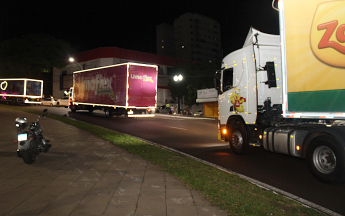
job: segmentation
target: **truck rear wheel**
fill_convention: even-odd
[[[235,154],[245,154],[248,148],[248,142],[245,131],[240,125],[235,125],[229,130],[231,130],[231,134],[229,138],[229,143],[232,150]]]
[[[345,157],[344,152],[341,151],[340,145],[332,136],[328,135],[323,135],[325,136],[320,136],[315,138],[309,145],[307,151],[307,160],[308,166],[313,175],[318,179],[323,182],[334,184],[343,182],[345,179]]]
[[[113,109],[111,108],[107,108],[103,111],[105,112],[105,116],[109,118],[112,118],[113,116]]]

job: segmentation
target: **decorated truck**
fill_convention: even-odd
[[[30,79],[24,78],[0,78],[0,101],[12,104],[40,104],[43,94],[43,80]]]
[[[227,55],[222,61],[221,70],[217,71],[215,81],[218,92],[219,120],[218,127],[220,140],[228,141],[233,153],[242,154],[246,152],[250,146],[262,146],[266,150],[277,153],[285,154],[305,159],[312,174],[319,180],[329,183],[337,183],[345,181],[345,54],[345,1],[307,0],[303,1],[291,0],[279,0],[280,28],[280,36],[267,34],[251,28],[242,48]]]
[[[79,110],[87,110],[91,112],[95,110],[103,110],[107,116],[111,117],[114,115],[123,115],[131,117],[134,116],[149,116],[147,110],[150,109],[155,109],[156,105],[157,85],[157,66],[155,65],[140,64],[136,63],[124,63],[122,64],[112,65],[73,72],[73,87],[71,88],[70,101],[70,108],[72,112]]]

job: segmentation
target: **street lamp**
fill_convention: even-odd
[[[183,77],[180,73],[180,75],[175,75],[174,77],[174,81],[177,82],[178,86],[178,113],[180,113],[180,98],[179,85],[179,81],[180,83],[183,79]]]
[[[69,60],[71,63],[75,62],[80,66],[81,70],[83,70],[82,66],[78,63],[80,62],[74,61],[76,60],[72,57],[70,57]]]

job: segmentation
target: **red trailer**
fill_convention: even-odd
[[[124,63],[79,71],[73,72],[73,85],[70,108],[72,112],[79,110],[88,110],[91,112],[94,110],[103,110],[107,116],[120,115],[132,116],[135,114],[146,114],[148,109],[155,109],[156,105],[157,85],[157,66],[155,65],[140,64],[136,63]]]

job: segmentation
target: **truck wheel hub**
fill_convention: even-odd
[[[324,174],[328,174],[334,171],[334,170],[336,166],[336,157],[333,151],[329,148],[325,146],[318,146],[320,147],[316,148],[313,154],[313,159],[315,167],[322,173]]]
[[[242,147],[243,143],[243,138],[241,133],[239,132],[241,131],[234,131],[232,137],[232,142],[234,147],[239,149],[240,148]]]

